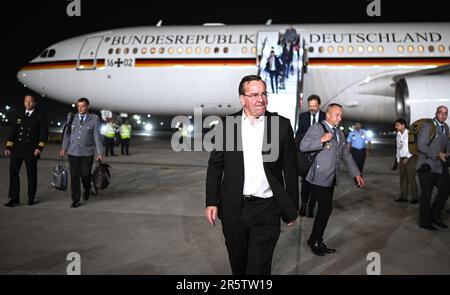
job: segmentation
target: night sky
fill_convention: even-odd
[[[117,1],[93,0],[81,0],[82,17],[69,17],[65,12],[70,0],[39,0],[37,1],[18,1],[2,2],[1,35],[0,47],[2,60],[0,71],[0,112],[4,112],[4,108],[7,104],[14,109],[22,106],[23,96],[30,91],[24,88],[16,79],[17,71],[51,44],[68,38],[87,33],[121,27],[155,25],[161,18],[164,25],[198,25],[208,22],[217,22],[229,24],[264,24],[268,19],[272,19],[272,23],[324,23],[399,22],[450,21],[449,7],[446,1],[430,0],[420,2],[381,0],[381,17],[369,17],[366,13],[366,8],[370,0],[333,1],[290,1],[276,0],[270,4],[253,0],[232,1],[228,0],[192,1],[164,0],[139,1],[135,0]],[[47,98],[40,98],[39,107],[47,113],[52,109],[50,120],[62,120],[71,107]]]

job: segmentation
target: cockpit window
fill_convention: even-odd
[[[44,50],[40,55],[41,58],[46,58],[48,51],[49,50]]]
[[[56,53],[55,49],[50,49],[47,56],[49,58],[54,57]]]

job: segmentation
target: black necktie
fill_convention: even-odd
[[[316,122],[316,113],[311,114],[313,115],[313,120],[312,124],[315,124]]]
[[[80,125],[82,125],[84,120],[84,117],[86,116],[82,115],[80,121]]]
[[[337,142],[339,142],[339,140],[337,132],[337,128],[335,127],[332,128],[334,133],[334,137],[335,137]]]
[[[30,112],[26,112],[26,116],[29,117],[30,116]]]
[[[444,125],[442,125],[444,124],[440,125],[442,134],[444,134],[445,128],[444,130]]]

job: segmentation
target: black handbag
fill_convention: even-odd
[[[92,174],[92,185],[93,193],[96,194],[105,189],[109,186],[111,177],[110,170],[111,166],[107,164],[100,161],[97,161],[96,166]]]
[[[301,178],[306,178],[306,177],[314,162],[315,158],[317,155],[321,150],[317,151],[307,152],[302,152],[298,147],[297,150],[297,160],[298,176],[303,177]],[[320,123],[323,129],[325,135],[328,131],[323,123]],[[300,145],[300,141],[299,140],[299,144],[298,146]]]

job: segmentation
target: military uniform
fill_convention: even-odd
[[[18,204],[20,199],[20,185],[19,174],[22,162],[25,162],[27,168],[28,188],[28,195],[29,203],[33,202],[35,198],[37,187],[37,163],[39,156],[33,155],[36,149],[42,151],[46,144],[48,139],[48,127],[46,118],[44,114],[35,109],[32,111],[24,111],[17,114],[11,131],[8,137],[6,145],[6,149],[11,151],[10,172],[10,182],[9,193],[10,203]]]
[[[104,152],[100,132],[100,123],[97,115],[89,113],[84,115],[76,114],[71,123],[65,131],[63,137],[62,148],[67,152],[70,166],[71,182],[71,192],[72,202],[79,203],[81,197],[80,184],[80,178],[81,178],[84,190],[84,200],[88,199],[91,186],[91,172],[94,158],[94,154],[103,155]]]
[[[364,165],[366,156],[366,144],[372,140],[364,129],[360,129],[359,131],[355,130],[349,133],[347,140],[347,142],[351,144],[351,154],[357,166],[361,173],[363,172]]]
[[[441,221],[442,212],[449,197],[450,191],[449,182],[450,184],[450,178],[448,169],[439,158],[439,152],[447,153],[450,149],[450,130],[447,124],[440,124],[435,118],[433,121],[436,127],[436,135],[430,143],[429,135],[432,125],[428,124],[424,124],[420,130],[418,135],[417,146],[419,153],[416,169],[417,169],[421,192],[419,212],[419,226],[428,229],[434,229],[433,224],[443,227],[448,227]],[[433,187],[437,187],[437,193],[432,203]]]

